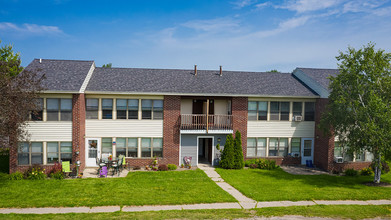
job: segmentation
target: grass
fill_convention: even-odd
[[[361,183],[373,181],[373,177],[369,176],[360,176],[354,177],[322,175],[293,175],[285,172],[281,169],[269,170],[252,169],[236,170],[232,170],[216,169],[223,179],[245,195],[258,201],[271,201],[288,200],[292,201],[309,200],[360,200],[383,199],[391,199],[391,187],[380,187],[366,186]],[[387,182],[391,182],[391,174],[382,175],[382,181]]]
[[[46,207],[79,206],[140,205],[190,204],[201,203],[230,202],[237,201],[226,192],[219,187],[201,170],[188,170],[190,171],[172,172],[130,172],[127,177],[123,178],[78,179],[58,180],[23,180],[13,181],[5,179],[4,175],[0,180],[0,207]]]
[[[349,218],[352,219],[377,218],[375,217],[387,218],[391,217],[391,205],[374,206],[344,205],[337,206],[335,205],[326,206],[322,205],[316,205],[314,206],[279,207],[256,209],[252,210],[234,209],[212,210],[201,210],[159,211],[137,212],[92,213],[88,214],[78,214],[74,213],[68,214],[45,214],[41,215],[33,214],[0,214],[0,219],[81,219],[229,219],[246,218],[265,217],[276,216],[297,215],[309,217]]]

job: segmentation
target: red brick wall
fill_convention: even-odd
[[[351,169],[360,170],[362,169],[370,166],[371,162],[353,162],[335,163],[333,161],[332,168],[330,171],[333,170],[338,172],[342,172],[346,170],[347,169]]]
[[[241,134],[243,154],[245,158],[246,157],[247,147],[247,131],[248,111],[248,98],[246,97],[233,97],[232,100],[232,105],[233,125],[233,131],[234,135],[237,130],[239,130]]]
[[[325,135],[323,131],[319,127],[320,121],[322,114],[326,111],[326,107],[329,101],[330,100],[322,98],[316,100],[315,113],[315,132],[314,155],[314,165],[319,168],[329,171],[332,170],[333,162],[334,158],[334,136],[330,135]]]
[[[294,157],[289,156],[285,157],[265,157],[259,158],[260,159],[272,160],[276,161],[276,164],[279,165],[300,165],[301,163],[301,157]],[[247,158],[244,160],[257,159],[258,159],[258,158]]]
[[[72,142],[73,150],[72,148],[73,153],[72,158],[73,163],[72,165],[72,169],[76,169],[76,161],[80,160],[81,164],[81,165],[79,173],[83,171],[85,167],[85,137],[84,139],[85,133],[85,95],[83,94],[73,94],[73,98],[72,103],[73,103],[72,122]],[[79,151],[79,154],[75,153]]]

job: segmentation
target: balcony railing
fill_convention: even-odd
[[[181,117],[181,130],[206,130],[207,132],[210,130],[232,130],[232,121],[233,116],[231,115],[217,115],[195,114],[182,114]]]

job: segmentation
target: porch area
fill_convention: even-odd
[[[181,133],[193,133],[191,132],[200,133],[232,133],[233,129],[233,115],[219,115],[197,114],[181,114],[180,122],[181,122],[180,127]]]

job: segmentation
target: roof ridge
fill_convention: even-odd
[[[44,62],[44,60],[51,61],[65,61],[80,62],[94,62],[94,60],[79,60],[63,59],[50,59],[38,58],[34,58],[34,60],[38,60],[42,59]]]

